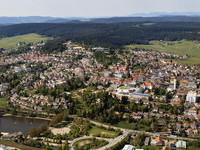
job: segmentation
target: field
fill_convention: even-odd
[[[90,136],[101,137],[109,138],[113,138],[118,136],[118,133],[115,131],[110,131],[96,126],[92,126],[92,129],[89,130],[89,134]]]
[[[199,45],[200,47],[200,42],[193,41],[189,41],[184,40],[180,41],[176,41],[174,42],[168,41],[150,41],[150,45],[130,45],[125,47],[128,48],[140,48],[156,50],[158,51],[170,53],[174,53],[184,55],[188,54],[190,57],[189,59],[185,60],[176,60],[176,61],[181,63],[196,64],[200,64],[200,50]]]
[[[74,149],[78,150],[79,149],[89,150],[90,149],[96,149],[105,145],[109,143],[108,142],[104,140],[94,139],[88,138],[90,139],[86,139],[80,140],[78,141],[73,144]]]
[[[51,38],[43,36],[33,33],[29,34],[27,34],[18,36],[10,37],[0,39],[0,48],[8,49],[8,48],[12,47],[16,47],[19,42],[32,43],[36,43],[41,41],[45,41],[49,39],[51,39]]]

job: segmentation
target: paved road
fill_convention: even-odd
[[[124,131],[123,130],[123,134],[113,139],[110,139],[108,142],[110,143],[100,148],[96,149],[97,150],[104,150],[108,148],[113,146],[124,139],[129,133],[130,132]]]

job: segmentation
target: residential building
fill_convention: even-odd
[[[186,102],[192,103],[196,103],[197,93],[193,91],[189,91],[187,94],[186,98]]]

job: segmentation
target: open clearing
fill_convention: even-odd
[[[8,48],[12,47],[16,47],[19,42],[32,43],[36,43],[41,41],[45,41],[49,39],[53,39],[52,38],[43,36],[38,34],[32,33],[30,34],[28,34],[16,36],[4,38],[0,39],[0,48],[8,49]]]
[[[189,55],[190,57],[189,59],[185,60],[176,60],[176,61],[181,63],[196,64],[200,64],[200,42],[194,41],[180,40],[182,41],[173,41],[175,42],[169,41],[150,41],[150,45],[130,45],[125,47],[128,48],[139,48],[150,49],[158,51],[170,53],[174,53],[182,55]]]
[[[58,134],[62,135],[66,134],[70,132],[70,128],[66,127],[60,128],[56,128],[50,127],[49,129],[51,130],[54,135],[58,135]]]
[[[92,136],[100,137],[113,138],[118,136],[118,133],[114,131],[109,131],[102,128],[96,126],[92,126],[92,129],[89,130],[89,135]]]

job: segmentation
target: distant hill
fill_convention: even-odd
[[[35,16],[31,16],[29,17],[0,17],[0,24],[13,24],[28,23],[39,23],[46,22],[52,20],[58,19],[59,18],[49,17],[45,17]]]
[[[75,17],[65,18],[45,17],[36,16],[26,17],[0,17],[0,26],[5,25],[3,26],[8,25],[26,23],[84,23],[116,23],[135,22],[160,22],[200,22],[200,13],[198,16],[198,13],[184,13],[181,14],[179,13],[172,14],[168,13],[153,13],[149,14],[136,14],[132,16],[124,17],[119,17],[99,18],[89,18]],[[140,17],[135,17],[138,16]]]
[[[157,22],[200,22],[200,16],[161,16],[159,17],[119,17],[101,18],[72,18],[66,19],[64,18],[52,20],[47,21],[47,23],[81,23],[120,23],[131,22],[135,23],[140,22],[152,22],[156,23]]]
[[[71,17],[67,18],[56,18],[45,21],[44,23],[61,23],[74,22],[78,22],[84,19],[85,18],[79,17]]]
[[[79,20],[80,22],[97,23],[114,23],[131,22],[155,22],[153,23],[158,22],[200,22],[200,16],[193,17],[191,16],[164,16],[162,17],[120,17],[104,18],[91,19],[85,20]]]
[[[153,17],[168,16],[189,16],[191,17],[200,16],[200,12],[154,12],[150,13],[137,13],[129,15],[128,17]]]

